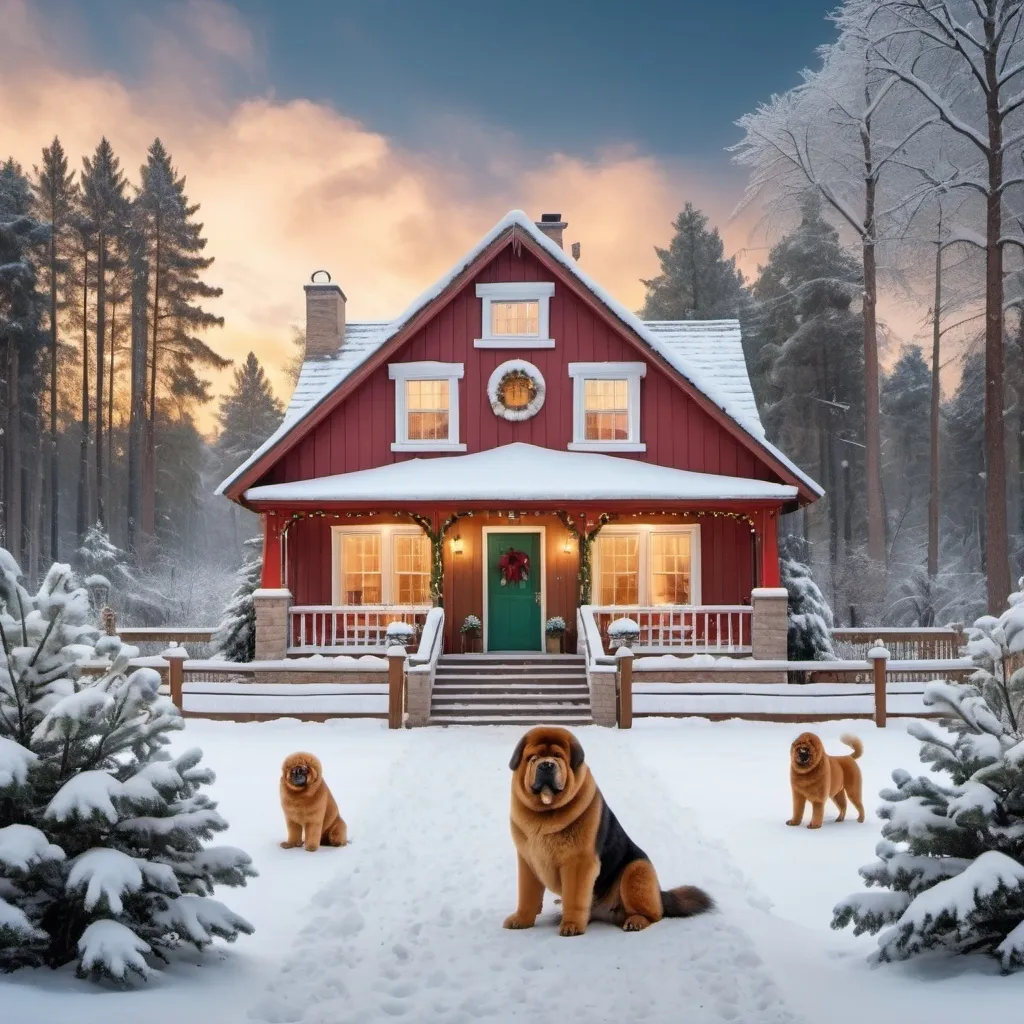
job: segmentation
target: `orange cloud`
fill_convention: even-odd
[[[438,118],[454,148],[428,153],[408,149],[327,104],[256,96],[233,100],[224,76],[252,72],[260,63],[259,49],[237,10],[214,0],[192,0],[168,22],[138,21],[139,43],[149,49],[149,77],[141,87],[131,87],[113,74],[74,68],[43,23],[23,0],[0,0],[0,121],[5,127],[4,143],[26,167],[38,161],[41,148],[57,133],[75,164],[106,134],[133,181],[151,140],[158,134],[187,178],[188,196],[202,204],[201,214],[215,262],[208,279],[225,290],[214,310],[225,317],[226,327],[209,340],[226,356],[236,360],[255,350],[281,393],[287,389],[279,369],[292,353],[290,326],[303,318],[303,286],[312,270],[325,266],[346,291],[351,319],[390,318],[446,269],[510,208],[561,212],[570,223],[567,240],[580,240],[586,269],[632,309],[642,304],[642,279],[658,272],[653,246],[669,241],[671,221],[687,199],[702,207],[722,228],[729,253],[748,245],[749,225],[727,221],[735,196],[695,172],[629,149],[610,149],[589,159],[558,153],[534,154],[510,134]],[[20,70],[17,54],[32,54],[31,76]],[[758,261],[745,257],[744,269],[751,273]],[[215,382],[220,389],[230,382],[229,372]],[[214,409],[202,414],[208,426]]]

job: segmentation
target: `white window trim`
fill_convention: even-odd
[[[346,534],[358,534],[375,533],[381,535],[381,604],[386,605],[398,604],[394,599],[394,538],[398,536],[426,536],[419,527],[412,527],[402,524],[376,524],[378,525],[340,526],[332,526],[331,532],[332,544],[332,605],[337,606],[345,606],[342,590],[343,572],[341,539]],[[422,607],[430,607],[428,602]]]
[[[651,605],[650,546],[650,539],[653,534],[690,533],[691,561],[690,565],[691,601],[686,607],[701,605],[701,537],[699,524],[676,525],[672,524],[636,524],[626,525],[606,526],[597,534],[597,538],[607,535],[640,534],[638,568],[639,576],[638,605],[625,607],[663,607]],[[600,606],[600,545],[595,542],[592,577],[595,590],[595,604]]]
[[[573,440],[567,446],[569,451],[610,452],[646,452],[646,444],[641,441],[640,404],[640,381],[646,374],[646,362],[595,362],[591,363],[568,363],[568,372],[574,383],[574,393]],[[626,379],[628,383],[628,412],[629,438],[625,441],[598,441],[585,439],[584,387],[586,379]]]
[[[550,338],[549,315],[550,298],[554,293],[554,284],[549,282],[503,282],[491,284],[476,284],[476,294],[482,301],[481,337],[474,340],[474,347],[480,349],[550,349],[555,347],[555,341]],[[538,335],[506,335],[496,336],[491,333],[492,327],[491,304],[495,301],[536,301],[538,305]]]
[[[460,443],[459,391],[458,382],[464,375],[464,364],[429,361],[389,364],[389,378],[396,382],[395,399],[395,441],[390,445],[393,452],[431,451],[436,452],[464,452],[468,449],[465,443]],[[408,415],[406,403],[406,382],[410,380],[445,380],[449,380],[449,436],[447,441],[427,440],[409,440],[408,435]]]

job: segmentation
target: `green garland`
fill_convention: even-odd
[[[461,517],[461,513],[454,513],[444,520],[438,531],[434,531],[429,519],[417,513],[408,512],[409,517],[420,526],[430,540],[432,552],[430,583],[430,592],[431,602],[434,607],[443,607],[444,597],[443,593],[444,581],[443,548],[446,534],[453,523]]]
[[[580,556],[577,578],[578,582],[579,605],[587,605],[591,603],[592,593],[592,548],[593,542],[599,532],[613,517],[611,513],[603,513],[599,516],[597,525],[590,531],[582,533],[567,513],[560,511],[556,513],[560,520],[577,542]]]

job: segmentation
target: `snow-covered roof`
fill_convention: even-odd
[[[432,501],[500,501],[629,500],[655,501],[664,500],[713,501],[720,499],[762,499],[788,501],[797,497],[797,487],[752,479],[721,476],[671,468],[610,455],[562,451],[521,443],[515,443],[471,454],[412,459],[362,471],[300,481],[251,487],[244,494],[249,502],[376,502],[417,500]]]
[[[739,321],[643,321],[615,299],[583,271],[575,261],[541,231],[523,211],[515,210],[506,215],[451,269],[411,303],[394,321],[346,323],[344,341],[336,357],[305,360],[294,394],[279,428],[216,489],[219,495],[284,438],[350,376],[392,338],[429,303],[442,294],[475,259],[510,227],[522,232],[570,273],[628,328],[725,413],[766,451],[792,472],[812,491],[821,496],[825,491],[765,438],[743,357]]]

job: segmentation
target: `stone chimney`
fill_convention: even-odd
[[[567,222],[562,221],[560,213],[543,213],[540,221],[536,222],[536,226],[549,238],[562,249],[563,247],[563,232],[567,226]]]
[[[331,358],[336,356],[344,341],[346,297],[338,285],[332,283],[328,271],[318,270],[311,277],[311,283],[304,286],[306,298],[306,335],[305,358]],[[321,274],[326,276],[326,282],[315,280]]]

